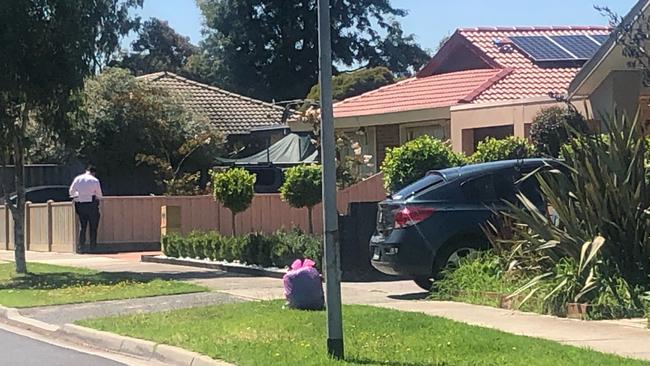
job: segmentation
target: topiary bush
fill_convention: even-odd
[[[386,189],[391,192],[395,192],[404,187],[422,178],[428,172],[432,170],[442,169],[462,165],[467,161],[464,155],[454,152],[447,143],[429,136],[425,135],[397,147],[387,149],[385,160],[382,164],[381,171],[384,175],[384,180]]]
[[[555,107],[551,107],[540,110],[533,120],[530,132],[532,142],[538,154],[554,157],[558,157],[562,146],[568,142],[571,134],[567,129],[567,127],[578,132],[580,134],[587,134],[589,129],[583,116],[577,112],[567,108]]]
[[[212,185],[214,198],[231,211],[232,215],[232,234],[236,235],[236,222],[235,220],[236,214],[245,211],[251,205],[254,194],[255,175],[242,168],[233,168],[223,172],[212,172]]]
[[[496,161],[529,158],[535,156],[535,147],[529,142],[525,138],[511,136],[502,139],[488,138],[478,143],[476,150],[469,159],[469,162],[474,163],[482,163]]]
[[[280,189],[280,193],[283,200],[287,202],[291,207],[300,208],[306,207],[308,211],[309,231],[310,235],[314,232],[313,227],[313,207],[322,201],[322,180],[321,167],[317,165],[299,165],[285,170],[285,180]]]

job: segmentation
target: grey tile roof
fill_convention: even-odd
[[[149,82],[177,93],[186,105],[194,111],[203,115],[224,135],[241,134],[248,134],[251,128],[274,126],[281,126],[281,120],[284,108],[275,105],[243,96],[185,78],[169,72],[159,72],[138,77],[138,79]]]

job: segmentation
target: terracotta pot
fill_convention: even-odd
[[[592,305],[584,303],[568,303],[567,306],[567,318],[573,319],[584,320],[588,319],[588,313]]]
[[[499,299],[499,302],[498,307],[502,309],[510,310],[514,310],[515,308],[516,298],[509,295],[502,294]]]

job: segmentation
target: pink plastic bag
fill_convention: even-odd
[[[308,310],[319,310],[324,308],[324,296],[321,278],[320,274],[315,267],[315,262],[309,259],[297,260],[293,262],[290,270],[283,276],[284,288],[284,293],[288,303],[289,307],[297,309]]]

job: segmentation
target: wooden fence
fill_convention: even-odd
[[[27,250],[38,251],[73,252],[77,228],[77,224],[72,203],[56,203],[50,202],[45,204],[26,204],[25,231],[25,242]],[[14,235],[12,215],[6,207],[0,205],[0,249],[13,250]]]
[[[196,230],[215,230],[227,235],[232,234],[232,217],[230,211],[216,202],[209,196],[181,197],[151,196],[140,197],[105,197],[101,203],[101,215],[98,241],[100,245],[105,246],[120,244],[148,244],[160,242],[161,209],[164,205],[181,207],[181,231],[186,233]],[[47,204],[27,204],[26,209],[26,245],[28,250],[45,251],[73,252],[77,225],[73,203],[49,203]],[[236,233],[263,232],[269,233],[282,229],[297,227],[307,230],[308,226],[307,209],[295,209],[282,201],[279,194],[256,194],[250,208],[236,216]],[[338,192],[337,199],[337,207],[340,214],[346,214],[350,202],[377,202],[385,198],[382,176],[376,175],[352,187]],[[10,215],[4,207],[0,205],[0,249],[13,249],[13,226]],[[314,228],[317,233],[322,232],[322,207],[318,204],[314,209]]]

